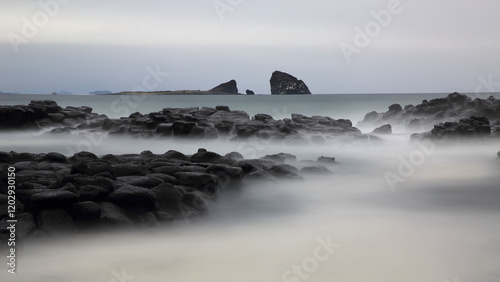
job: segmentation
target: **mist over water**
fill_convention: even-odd
[[[108,234],[83,234],[77,237],[42,243],[27,242],[19,252],[18,276],[13,277],[1,272],[0,279],[8,281],[121,281],[115,274],[127,273],[131,281],[384,281],[392,282],[498,281],[500,260],[500,163],[495,156],[500,149],[498,142],[481,141],[456,145],[434,144],[435,148],[426,153],[418,144],[411,143],[408,133],[382,137],[384,142],[363,145],[341,144],[290,146],[269,143],[233,142],[225,140],[189,142],[170,139],[158,140],[120,139],[104,138],[89,149],[96,155],[134,153],[150,150],[157,155],[173,149],[192,155],[200,146],[223,155],[236,150],[249,159],[282,152],[294,154],[299,160],[315,160],[321,156],[335,157],[340,164],[328,167],[333,173],[329,175],[304,175],[304,181],[247,182],[238,190],[225,189],[210,205],[208,213],[197,219],[180,220],[171,228],[153,231],[119,232]],[[11,134],[1,133],[0,150],[38,152],[56,151],[64,154],[83,146],[81,137],[34,137],[32,132]],[[387,172],[403,177],[401,182],[388,181]],[[413,169],[402,176],[399,170],[407,161]],[[330,254],[320,242],[336,243]],[[410,159],[421,151],[423,158],[417,162]],[[322,248],[320,261],[314,256],[318,247]],[[354,114],[366,113],[372,109],[366,108]],[[305,164],[300,162],[295,164],[299,168]]]

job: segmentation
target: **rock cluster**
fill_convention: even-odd
[[[469,118],[462,119],[457,122],[447,122],[436,125],[434,127],[431,131],[423,133],[416,133],[411,136],[412,139],[417,139],[426,138],[434,140],[460,140],[474,138],[487,138],[491,137],[491,127],[490,123],[488,119],[484,117],[477,117],[473,116]]]
[[[260,159],[244,159],[239,153],[235,152],[223,156],[200,148],[197,153],[189,156],[177,151],[169,151],[161,155],[146,151],[140,154],[108,155],[98,156],[89,152],[80,152],[69,157],[56,153],[38,154],[7,152],[0,152],[0,233],[0,237],[5,240],[7,221],[7,184],[6,176],[8,167],[14,167],[16,175],[16,218],[18,222],[18,236],[45,236],[53,237],[88,230],[106,230],[110,227],[131,228],[154,228],[171,224],[174,219],[187,220],[205,212],[210,202],[225,189],[241,189],[243,180],[256,179],[272,181],[278,179],[302,179],[301,173],[319,173],[329,172],[329,167],[336,164],[335,158],[321,157],[315,162],[308,161],[303,163],[298,162],[295,156],[283,153],[266,156]]]
[[[398,104],[391,105],[386,113],[378,113],[374,111],[366,114],[363,121],[359,122],[356,126],[363,127],[377,127],[386,124],[403,128],[410,132],[426,131],[432,129],[434,125],[446,122],[458,122],[462,119],[469,118],[473,116],[480,117],[484,117],[492,121],[500,119],[500,100],[491,96],[486,99],[473,99],[467,96],[455,92],[444,98],[433,99],[429,101],[425,100],[420,105],[408,105],[403,108]]]
[[[330,141],[342,141],[365,140],[369,137],[364,135],[357,128],[353,127],[350,120],[340,119],[336,120],[332,118],[323,116],[315,116],[309,117],[298,114],[292,114],[290,119],[276,120],[271,116],[266,114],[257,114],[251,118],[245,111],[230,110],[229,106],[176,108],[165,108],[158,112],[153,112],[148,114],[134,113],[129,116],[116,119],[111,119],[106,116],[93,113],[91,107],[71,107],[61,108],[53,101],[33,101],[27,106],[6,106],[0,107],[0,129],[24,129],[29,128],[50,130],[47,134],[85,134],[91,131],[98,131],[111,136],[126,136],[146,138],[183,138],[212,139],[221,137],[236,140],[251,138],[257,138],[290,144],[323,143]]]
[[[271,94],[311,94],[306,84],[301,80],[299,80],[295,77],[289,74],[278,71],[274,71],[270,80]]]

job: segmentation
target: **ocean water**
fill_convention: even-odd
[[[27,242],[18,253],[18,273],[15,277],[0,271],[0,281],[115,281],[356,281],[420,282],[469,281],[499,281],[500,275],[500,165],[495,155],[500,149],[499,142],[480,141],[455,145],[428,143],[410,143],[408,133],[384,137],[384,143],[359,146],[342,145],[286,146],[266,143],[206,141],[181,142],[174,140],[113,140],[104,138],[93,144],[89,138],[83,146],[80,138],[53,138],[25,133],[1,133],[0,150],[39,152],[57,151],[65,154],[85,148],[97,154],[114,153],[138,153],[145,149],[160,153],[173,149],[192,155],[200,146],[222,154],[238,150],[248,157],[261,157],[268,154],[283,152],[295,154],[300,159],[315,159],[321,156],[334,156],[341,165],[330,167],[332,175],[306,175],[303,181],[263,182],[247,182],[241,191],[225,190],[218,199],[210,204],[209,212],[202,218],[177,222],[173,227],[154,231],[120,232],[109,234],[85,234],[52,242]],[[246,110],[249,114],[268,113],[277,118],[289,117],[291,113],[349,118],[355,123],[371,110],[384,111],[393,103],[416,104],[445,94],[413,95],[343,95],[270,97],[220,96],[201,97],[197,96],[148,96],[143,100],[128,104],[130,113],[137,111],[145,113],[171,107],[229,105],[231,109]],[[97,112],[116,117],[124,114],[112,109],[130,102],[118,96],[0,96],[0,104],[24,104],[32,99],[56,99],[60,105],[90,105]]]

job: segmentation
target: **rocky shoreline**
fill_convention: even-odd
[[[330,141],[359,142],[367,141],[371,138],[352,125],[351,120],[319,116],[308,117],[300,114],[292,114],[290,118],[276,120],[269,114],[257,114],[251,118],[245,111],[232,110],[227,106],[221,105],[214,108],[210,107],[166,108],[160,111],[147,114],[134,113],[127,117],[112,119],[102,114],[92,113],[93,109],[89,107],[60,107],[55,101],[47,100],[42,101],[34,100],[28,105],[0,106],[0,130],[33,130],[44,131],[49,135],[68,134],[76,135],[97,132],[110,136],[141,138],[174,138],[211,139],[223,138],[231,140],[244,140],[250,138],[263,139],[286,144],[323,144]]]
[[[388,125],[401,128],[406,132],[414,133],[411,138],[415,139],[424,138],[437,140],[450,139],[489,138],[496,138],[500,137],[500,100],[491,96],[486,99],[482,99],[478,98],[474,99],[466,95],[455,92],[444,98],[433,99],[429,101],[425,100],[420,104],[416,105],[407,105],[403,108],[400,104],[394,104],[390,106],[387,112],[379,113],[373,111],[367,114],[357,125],[372,127]]]
[[[148,151],[136,154],[97,156],[89,152],[81,152],[69,157],[56,153],[38,154],[7,152],[0,152],[0,229],[2,240],[7,239],[8,214],[6,205],[8,192],[6,176],[10,166],[15,168],[17,236],[23,238],[53,238],[66,235],[71,235],[90,230],[157,228],[171,225],[174,220],[188,221],[204,213],[212,200],[216,199],[220,192],[225,189],[241,189],[247,181],[274,181],[280,179],[302,179],[303,175],[329,173],[337,164],[334,157],[322,157],[315,161],[298,161],[294,155],[282,153],[268,156],[258,159],[244,159],[237,151],[224,156],[200,148],[196,154],[188,155],[175,151],[169,151],[159,156]]]
[[[54,153],[37,154],[0,151],[0,239],[6,239],[8,190],[7,172],[13,169],[16,176],[16,214],[18,221],[18,236],[24,238],[50,238],[79,233],[86,230],[157,228],[170,225],[177,220],[189,220],[206,212],[209,204],[225,189],[242,189],[247,181],[274,181],[280,179],[297,180],[308,174],[329,174],[338,165],[333,157],[321,157],[314,161],[298,161],[296,156],[284,153],[266,156],[259,159],[246,159],[238,152],[221,155],[200,148],[195,154],[188,155],[172,150],[160,155],[147,151],[137,154],[114,155],[110,154],[98,156],[89,152],[79,152],[71,156]],[[428,101],[416,106],[391,105],[386,113],[369,112],[359,126],[380,126],[369,134],[364,134],[348,120],[319,116],[309,117],[293,113],[290,118],[278,120],[267,114],[257,114],[251,118],[245,111],[231,110],[228,106],[177,108],[165,108],[160,111],[146,114],[134,113],[127,117],[112,119],[94,112],[89,106],[61,108],[55,101],[33,101],[28,105],[0,106],[0,131],[34,130],[49,135],[82,135],[97,132],[116,138],[172,138],[201,140],[222,139],[238,141],[256,138],[283,144],[325,144],[342,142],[353,144],[381,140],[374,135],[390,135],[395,126],[403,126],[412,132],[432,130],[413,134],[411,139],[454,140],[499,138],[500,134],[500,100],[493,98],[472,100],[469,96],[453,93],[447,97]]]

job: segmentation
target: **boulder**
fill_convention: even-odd
[[[218,105],[214,108],[218,111],[222,111],[231,112],[230,108],[228,106],[224,105]]]
[[[327,168],[323,166],[308,166],[301,169],[301,173],[316,174],[327,174],[332,172]]]
[[[246,91],[246,95],[255,95],[254,91],[247,89]]]
[[[174,186],[170,184],[164,183],[150,190],[156,195],[156,197],[159,205],[159,209],[162,211],[175,214],[179,212],[179,207],[182,202],[183,193],[178,189]]]
[[[177,178],[177,182],[182,185],[198,189],[207,193],[214,193],[217,189],[217,182],[218,180],[216,176],[207,173],[195,172],[178,172],[173,175]]]
[[[83,202],[79,202],[70,206],[68,210],[70,214],[75,220],[80,221],[96,221],[100,219],[101,215],[101,210],[100,206],[96,203],[91,201],[87,201]]]
[[[118,164],[112,165],[113,170],[114,169],[116,178],[117,177],[126,176],[138,175],[136,176],[144,176],[150,173],[149,169],[144,165],[126,163],[124,164]]]
[[[77,202],[80,197],[76,194],[68,191],[62,190],[48,190],[50,191],[45,191],[35,194],[31,196],[31,201],[32,205],[38,209],[51,209],[64,208],[69,206]]]
[[[158,205],[155,194],[148,189],[140,187],[129,185],[125,185],[108,195],[107,200],[112,203],[116,204],[125,209],[137,210],[142,211],[151,211],[155,209]]]
[[[77,193],[79,196],[79,200],[82,201],[94,201],[96,202],[103,201],[106,197],[109,194],[107,190],[101,187],[92,185],[84,185],[78,188],[77,189]]]
[[[388,135],[392,134],[392,128],[390,124],[386,124],[382,126],[377,128],[371,132],[371,134],[384,135]]]
[[[301,80],[299,80],[295,77],[286,73],[278,71],[274,71],[270,80],[271,90],[271,94],[311,94],[311,93],[305,83]]]
[[[166,154],[161,155],[161,158],[174,159],[176,160],[187,161],[185,162],[190,161],[190,160],[191,159],[184,154],[180,152],[174,150],[170,150],[165,153]]]
[[[219,186],[224,187],[230,184],[239,184],[243,178],[244,174],[242,168],[236,166],[232,166],[224,164],[213,164],[206,169],[206,173],[208,173],[217,176]]]
[[[153,188],[165,182],[161,178],[152,177],[149,175],[147,176],[125,176],[119,177],[116,179],[120,182],[122,182],[130,185],[135,186],[146,188]]]
[[[99,202],[98,204],[101,210],[101,216],[100,221],[103,227],[107,228],[111,226],[123,226],[128,227],[132,225],[132,221],[124,209],[117,205],[109,202]]]
[[[37,218],[37,225],[39,228],[50,236],[53,237],[65,236],[77,233],[77,228],[73,219],[67,211],[61,209],[51,210],[42,210],[39,214]]]
[[[319,163],[332,164],[337,164],[336,161],[337,160],[333,157],[326,157],[322,156],[317,159],[318,164]]]
[[[191,162],[196,163],[216,163],[222,160],[222,156],[216,153],[208,151],[204,149],[199,149],[197,153],[191,156]]]

